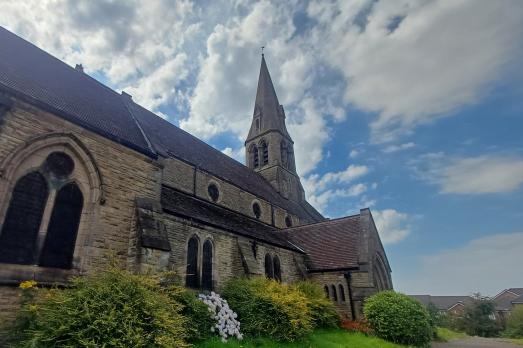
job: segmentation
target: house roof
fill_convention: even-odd
[[[522,304],[523,302],[523,295],[521,295],[515,299],[511,301],[513,305],[514,304]]]
[[[0,28],[0,90],[57,115],[83,127],[153,158],[158,155],[176,157],[227,181],[300,217],[303,221],[310,222],[324,219],[317,211],[305,202],[301,204],[286,199],[280,195],[264,177],[177,127],[130,100],[129,95],[122,95],[100,83],[86,74],[71,67],[49,54],[1,27]]]
[[[276,232],[278,229],[255,219],[208,202],[166,186],[162,187],[162,207],[167,213],[191,219],[204,224],[229,231],[229,232],[240,235],[288,249],[301,252],[297,247],[290,243],[280,234]]]
[[[408,295],[412,298],[419,300],[423,305],[427,306],[432,303],[440,310],[448,310],[455,306],[455,305],[460,304],[465,305],[469,303],[473,300],[471,296],[443,296],[421,295]]]
[[[495,309],[501,311],[508,311],[512,309],[513,303],[523,303],[523,288],[508,288],[510,289],[505,289],[498,294],[494,297]],[[501,296],[507,293],[509,296]]]
[[[360,240],[361,227],[360,222],[360,214],[352,216],[285,229],[281,233],[289,240],[305,252],[308,256],[308,267],[309,271],[331,270],[358,267],[358,263]]]

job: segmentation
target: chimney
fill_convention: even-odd
[[[76,64],[75,66],[75,70],[76,70],[83,73],[84,71],[83,65],[81,64]]]

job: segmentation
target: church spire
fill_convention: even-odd
[[[259,173],[267,179],[283,197],[296,201],[302,201],[304,193],[296,171],[293,142],[286,128],[284,108],[279,103],[269,71],[263,53],[262,57],[255,102],[252,123],[245,143],[246,157],[246,165]]]
[[[253,121],[247,139],[247,141],[261,134],[272,130],[280,132],[285,137],[292,142],[291,138],[287,131],[285,123],[285,113],[282,105],[280,105],[274,87],[263,53],[262,52],[262,57],[255,102],[253,117]]]

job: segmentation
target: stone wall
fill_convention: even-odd
[[[134,225],[135,197],[148,197],[159,200],[161,167],[158,162],[141,154],[53,115],[21,102],[16,102],[11,110],[4,115],[0,131],[0,168],[2,172],[0,179],[0,190],[4,192],[3,199],[0,203],[0,216],[4,216],[8,205],[7,192],[19,177],[7,177],[6,173],[15,173],[19,163],[9,160],[15,154],[30,146],[36,138],[49,135],[40,147],[53,146],[54,139],[76,139],[79,148],[87,154],[91,163],[75,163],[86,168],[96,168],[103,179],[103,187],[86,189],[103,191],[103,199],[85,206],[81,219],[73,269],[69,271],[56,271],[35,266],[15,265],[0,265],[0,313],[10,313],[16,306],[16,301],[9,299],[17,282],[33,278],[38,281],[65,282],[70,275],[86,273],[96,267],[105,265],[108,256],[112,255],[120,260],[126,260],[128,251],[131,227]],[[84,197],[88,197],[88,192],[83,191]],[[54,138],[54,134],[62,134]],[[76,148],[70,148],[73,153]]]
[[[260,220],[268,224],[272,224],[279,228],[286,228],[285,218],[288,216],[292,219],[292,225],[299,225],[300,221],[299,217],[288,213],[286,210],[267,201],[224,180],[209,173],[196,168],[189,164],[177,159],[170,158],[162,161],[164,167],[163,172],[163,183],[168,186],[175,188],[181,191],[193,194],[202,199],[212,202],[211,198],[208,194],[207,187],[212,183],[218,187],[220,194],[216,204],[235,211],[250,217],[254,216],[252,206],[253,202],[258,202],[261,208],[261,212]]]
[[[351,306],[351,302],[350,293],[348,287],[347,280],[343,272],[325,272],[323,273],[314,273],[310,274],[310,279],[318,283],[323,287],[327,286],[329,290],[329,298],[334,304],[336,309],[342,318],[352,319]],[[335,286],[336,290],[337,300],[334,300],[332,286]],[[343,301],[343,297],[339,290],[340,284],[342,288],[345,296],[345,301]]]
[[[200,242],[200,248],[206,240],[211,240],[213,247],[213,274],[214,288],[219,290],[228,279],[246,274],[246,270],[240,253],[239,242],[252,242],[248,239],[222,230],[165,213],[162,220],[166,227],[171,247],[169,259],[169,269],[174,271],[179,284],[185,284],[185,279],[188,241],[193,236],[197,236]],[[252,274],[264,274],[264,258],[266,253],[279,256],[283,282],[293,282],[302,278],[301,274],[296,262],[303,262],[303,254],[276,247],[259,241],[256,245],[256,256],[252,255],[258,268],[251,270]],[[201,268],[201,254],[199,264]],[[247,252],[253,252],[250,248]]]

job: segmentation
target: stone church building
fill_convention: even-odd
[[[252,122],[245,144],[246,166],[236,161],[137,104],[126,92],[118,93],[87,75],[79,65],[74,69],[0,26],[0,312],[15,311],[19,282],[32,279],[42,284],[66,284],[72,276],[87,274],[106,263],[110,254],[114,254],[133,271],[174,270],[180,282],[189,287],[204,290],[218,290],[230,277],[263,275],[284,282],[311,279],[320,283],[343,317],[360,317],[364,298],[380,290],[392,288],[389,264],[369,208],[355,215],[331,220],[325,218],[307,202],[295,165],[295,145],[286,128],[284,108],[279,103],[266,63],[262,58]]]

